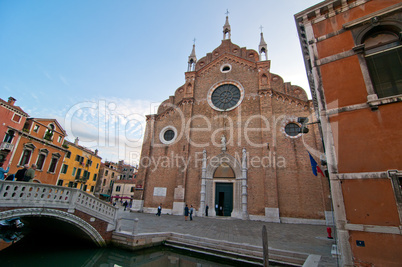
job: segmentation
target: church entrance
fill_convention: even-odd
[[[231,215],[233,208],[233,183],[216,183],[215,194],[215,211],[217,216],[231,216]]]

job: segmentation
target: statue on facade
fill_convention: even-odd
[[[222,135],[221,139],[221,143],[222,149],[221,147],[222,152],[226,152],[226,139],[224,135]]]

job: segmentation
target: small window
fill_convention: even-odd
[[[294,123],[290,123],[285,126],[285,131],[287,135],[292,136],[297,136],[300,132],[300,126],[298,124]]]
[[[131,192],[134,192],[135,188],[136,187],[131,187]]]
[[[120,192],[121,188],[121,186],[116,186],[116,192]]]
[[[23,152],[19,165],[22,166],[26,164],[29,164],[29,162],[32,152],[31,150],[25,149]]]
[[[94,186],[91,186],[90,192],[94,192]]]
[[[385,28],[378,27],[372,29],[365,37],[363,41],[364,45],[366,61],[373,86],[378,98],[382,98],[402,94],[402,45],[399,37],[399,33],[391,31]]]
[[[58,160],[58,158],[53,157],[51,161],[50,166],[48,172],[53,173],[55,172]]]
[[[12,130],[9,130],[6,134],[4,140],[5,143],[12,143],[13,137],[14,139],[14,133],[16,133]]]
[[[108,170],[105,171],[105,176],[109,175],[108,174]]]
[[[222,73],[227,73],[231,71],[231,65],[229,64],[226,64],[222,65],[220,69]]]
[[[173,130],[167,130],[164,134],[164,138],[166,141],[170,141],[173,140],[173,139],[175,135]]]
[[[39,125],[35,125],[34,128],[34,132],[36,132],[36,134],[39,130],[40,126]]]
[[[78,168],[74,167],[72,172],[72,176],[75,176],[77,169]]]
[[[94,174],[93,179],[93,181],[96,181],[97,177],[97,174]]]
[[[19,123],[21,119],[21,115],[17,114],[14,114],[13,118],[12,119],[13,121]]]
[[[66,174],[68,169],[68,165],[64,164],[63,164],[61,172],[62,174]]]
[[[172,143],[176,140],[177,136],[177,131],[175,127],[171,126],[166,126],[166,127],[162,129],[159,135],[160,140],[163,144],[167,144],[167,145]]]
[[[59,186],[63,186],[63,180],[61,179],[60,178],[57,184]]]
[[[58,142],[61,143],[62,139],[62,136],[59,136],[58,138]]]
[[[42,152],[38,157],[37,164],[36,162],[37,168],[37,170],[42,170],[43,168],[44,163],[46,158],[46,154],[42,154]]]
[[[66,158],[70,158],[71,156],[71,152],[69,151],[67,151],[66,156]]]

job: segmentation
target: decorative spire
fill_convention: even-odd
[[[267,44],[264,39],[263,37],[262,26],[260,26],[261,32],[261,37],[259,47],[260,61],[268,60],[268,56],[267,54],[268,50],[267,48]]]
[[[192,51],[189,57],[188,64],[188,71],[194,71],[195,69],[195,65],[197,61],[197,60],[195,52],[195,43],[196,39],[194,37],[193,43],[194,41]]]
[[[231,39],[231,28],[229,23],[228,18],[229,11],[227,10],[226,14],[226,18],[225,25],[223,27],[223,40],[230,39]]]

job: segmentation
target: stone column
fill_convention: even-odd
[[[207,160],[206,151],[204,148],[203,153],[202,167],[201,186],[201,198],[200,203],[201,217],[203,217],[205,216],[205,212],[206,202],[205,204],[206,198],[206,168]]]
[[[242,218],[244,219],[248,219],[247,202],[247,157],[246,150],[247,149],[243,148],[242,153],[242,178],[241,193],[242,203]]]

